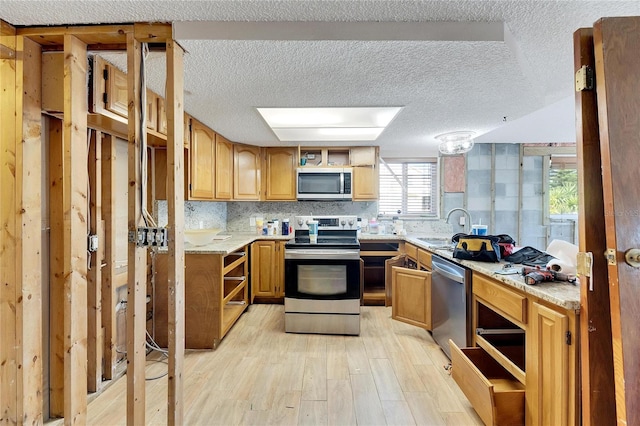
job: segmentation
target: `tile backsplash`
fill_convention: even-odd
[[[282,219],[287,218],[291,220],[298,215],[353,215],[366,219],[377,217],[378,202],[323,201],[319,202],[308,201],[302,202],[227,202],[185,201],[185,229],[199,228],[201,221],[204,228],[222,228],[227,232],[252,232],[254,228],[250,227],[250,217],[262,217],[266,219]],[[410,234],[435,235],[452,235],[452,226],[439,219],[425,218],[403,219],[404,228]],[[159,226],[167,226],[167,201],[157,201],[156,206],[156,215]],[[379,219],[383,223],[391,223],[391,220]]]

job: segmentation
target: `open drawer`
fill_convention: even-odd
[[[466,348],[460,349],[453,341],[449,340],[451,352],[452,376],[486,425],[523,425],[525,410],[525,386],[517,380],[483,349],[479,347],[475,348]]]

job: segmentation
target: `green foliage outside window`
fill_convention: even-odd
[[[577,214],[578,208],[577,170],[573,169],[559,169],[557,170],[551,170],[550,177],[550,183],[549,206],[551,214]]]

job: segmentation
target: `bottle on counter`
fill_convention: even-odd
[[[369,233],[374,234],[378,234],[379,232],[379,225],[376,219],[374,218],[372,218],[369,222]]]
[[[279,220],[275,218],[272,220],[273,224],[273,234],[271,235],[278,235],[280,231],[279,226]]]
[[[266,225],[266,235],[272,236],[273,234],[274,236],[274,225],[273,221],[268,221]]]
[[[282,220],[282,230],[281,234],[285,236],[288,235],[289,235],[290,231],[289,224],[289,220],[290,219],[286,218]]]

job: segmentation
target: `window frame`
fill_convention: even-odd
[[[428,214],[426,213],[410,213],[412,214],[404,213],[399,214],[395,213],[380,213],[380,199],[382,196],[382,188],[380,185],[378,207],[378,217],[384,219],[396,217],[402,219],[420,219],[437,220],[440,216],[440,198],[441,194],[440,187],[440,182],[441,178],[440,173],[440,167],[441,163],[439,157],[402,158],[386,158],[380,157],[380,170],[384,169],[388,170],[385,163],[391,164],[406,163],[431,163],[435,164],[434,179],[434,184],[432,194],[434,204],[433,213]],[[380,184],[380,177],[383,172],[379,172],[378,183]]]

